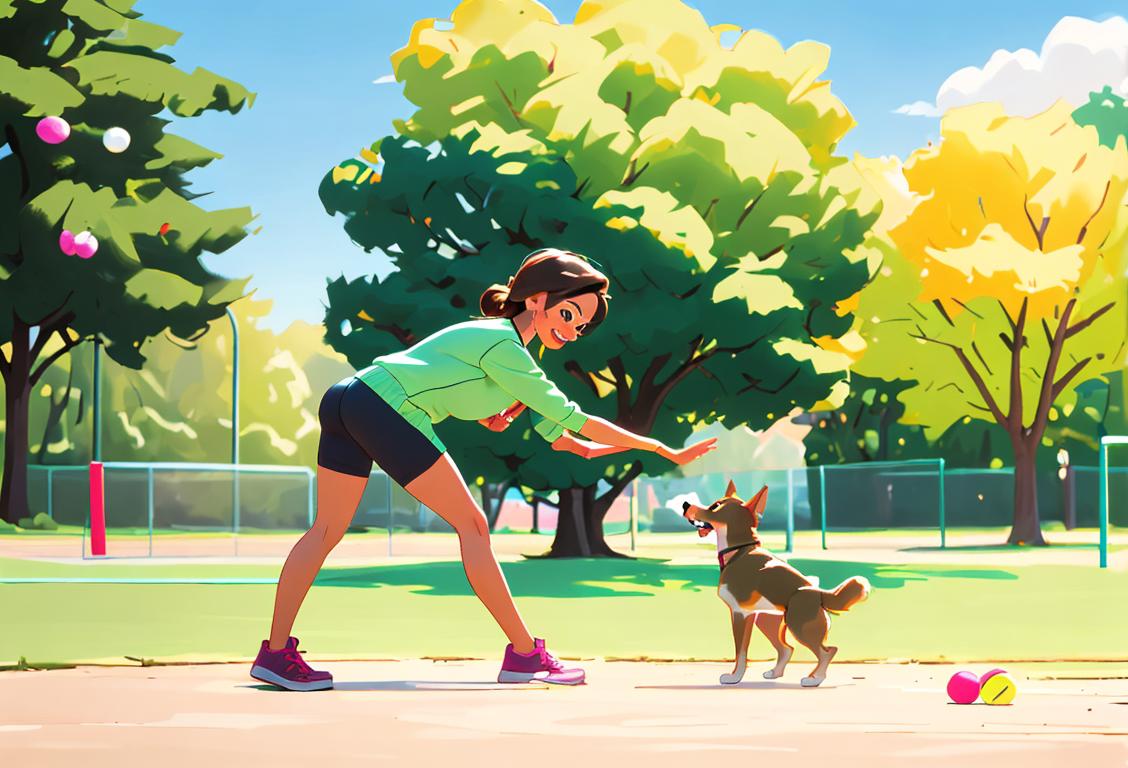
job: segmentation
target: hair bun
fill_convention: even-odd
[[[480,300],[480,309],[483,316],[490,317],[499,317],[506,316],[507,305],[511,303],[509,299],[512,280],[510,278],[510,285],[503,286],[499,284],[495,284],[486,289],[483,293]]]

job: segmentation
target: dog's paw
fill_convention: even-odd
[[[814,677],[803,677],[801,680],[801,686],[807,688],[818,687],[825,679],[825,677],[818,678]]]
[[[743,674],[725,673],[720,676],[719,681],[722,685],[734,685],[740,683],[743,678]]]
[[[771,669],[763,672],[763,678],[767,680],[772,680],[777,679],[783,676],[783,672],[775,669]]]

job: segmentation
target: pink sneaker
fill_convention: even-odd
[[[535,639],[534,651],[528,655],[517,653],[511,643],[507,646],[501,670],[498,677],[498,683],[525,683],[535,681],[564,685],[576,685],[583,684],[585,680],[584,670],[577,668],[567,669],[545,649],[545,640]]]
[[[313,670],[304,660],[297,649],[298,639],[290,636],[284,649],[277,651],[270,651],[268,641],[264,640],[250,673],[252,678],[292,691],[313,691],[333,688],[333,679],[329,672]]]

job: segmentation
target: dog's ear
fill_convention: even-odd
[[[766,487],[743,503],[743,507],[753,516],[754,522],[754,526],[758,526],[764,512],[757,513],[757,507],[766,491]]]
[[[728,486],[726,490],[726,497],[733,497],[737,495],[737,490],[734,482],[730,479]]]

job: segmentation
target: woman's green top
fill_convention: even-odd
[[[589,418],[548,379],[523,344],[512,322],[505,317],[463,322],[446,328],[422,340],[407,350],[382,356],[356,375],[430,440],[441,451],[447,450],[433,430],[433,424],[448,417],[476,421],[502,412],[515,401],[525,404],[533,414],[535,429],[546,441],[553,442],[567,430],[578,432]]]

